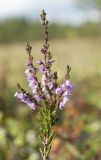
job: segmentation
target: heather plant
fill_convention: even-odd
[[[52,58],[52,54],[49,50],[48,33],[48,23],[49,23],[46,18],[46,14],[44,10],[41,13],[41,18],[43,30],[43,36],[44,42],[43,46],[40,50],[40,51],[44,58],[41,60],[36,61],[36,65],[40,65],[37,68],[33,63],[33,58],[31,54],[32,48],[28,42],[27,45],[26,49],[28,56],[28,62],[27,64],[25,73],[28,81],[28,86],[31,88],[32,92],[28,92],[21,87],[19,83],[18,86],[19,91],[15,93],[15,96],[23,102],[27,104],[32,110],[38,110],[40,114],[40,132],[39,132],[42,145],[40,148],[40,152],[41,154],[42,160],[49,160],[49,155],[51,148],[53,138],[55,133],[53,127],[56,124],[57,120],[57,113],[59,109],[62,110],[65,108],[66,104],[69,100],[69,98],[73,90],[73,86],[69,79],[71,67],[67,65],[67,72],[66,74],[64,83],[63,83],[59,85],[58,82],[58,77],[57,72],[53,72],[51,68],[54,61]],[[42,77],[41,81],[39,81],[38,76],[37,76],[39,71],[41,73]]]

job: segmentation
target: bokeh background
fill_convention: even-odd
[[[51,43],[50,49],[56,62],[52,69],[58,71],[59,79],[59,84],[63,81],[66,69],[66,65],[68,64],[72,67],[71,76],[71,80],[75,87],[73,95],[65,110],[59,112],[59,119],[58,123],[54,128],[56,132],[51,153],[51,160],[101,160],[101,0],[49,0],[45,1],[37,0],[0,0],[0,160],[40,160],[40,155],[38,149],[40,142],[38,135],[39,128],[38,115],[23,104],[19,102],[13,97],[16,90],[16,85],[19,81],[23,87],[27,88],[27,82],[25,76],[25,67],[27,60],[27,55],[25,49],[27,40],[31,43],[33,50],[34,61],[40,57],[40,48],[43,44],[42,35],[42,30],[40,22],[40,12],[43,8],[47,13],[48,20],[50,21],[49,29],[50,45]]]

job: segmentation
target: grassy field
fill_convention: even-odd
[[[62,126],[56,126],[55,130],[57,135],[61,132],[60,137],[55,138],[53,145],[53,152],[57,158],[53,157],[53,159],[60,160],[61,155],[64,160],[68,159],[79,160],[101,160],[101,120],[100,116],[101,112],[101,49],[100,38],[93,39],[89,38],[85,38],[83,39],[68,39],[56,41],[51,41],[50,51],[52,51],[53,57],[56,61],[53,67],[54,70],[58,71],[60,82],[63,78],[65,73],[65,68],[67,64],[71,65],[72,69],[71,76],[71,80],[73,81],[75,88],[75,92],[71,101],[70,106],[66,108],[66,112],[62,113],[60,121],[63,123]],[[20,44],[12,44],[0,45],[0,108],[0,160],[21,160],[25,159],[30,160],[34,159],[36,160],[40,159],[33,157],[39,155],[37,152],[39,143],[36,136],[37,134],[38,126],[36,122],[36,118],[30,110],[26,107],[21,107],[19,101],[15,102],[15,100],[13,97],[15,90],[15,85],[19,82],[24,86],[26,86],[26,81],[24,73],[27,61],[27,55],[25,49],[25,42]],[[43,42],[31,42],[33,49],[32,53],[35,61],[41,57],[40,50]],[[32,139],[29,138],[31,135]],[[35,150],[31,149],[34,148]]]
[[[93,38],[95,39],[87,38],[82,39],[78,38],[80,39],[68,39],[56,41],[51,41],[50,51],[51,51],[56,62],[54,64],[53,69],[58,71],[59,79],[60,80],[62,80],[65,74],[66,65],[68,64],[72,67],[71,78],[74,83],[85,80],[88,80],[92,78],[92,84],[90,81],[89,84],[90,86],[88,91],[88,86],[87,89],[87,95],[88,95],[90,91],[90,99],[89,96],[88,96],[88,100],[89,99],[95,103],[97,102],[100,106],[101,105],[99,93],[100,84],[99,83],[97,76],[99,77],[101,74],[101,42],[100,44],[101,39],[99,38]],[[27,62],[27,55],[25,49],[26,45],[27,44],[24,43],[20,44],[12,44],[0,45],[0,73],[2,78],[2,74],[7,74],[7,79],[8,83],[10,86],[14,86],[19,82],[23,83],[26,87],[26,82],[24,73],[25,69],[25,66]],[[40,58],[41,54],[40,53],[40,49],[42,45],[42,42],[30,42],[33,47],[32,54],[34,58],[34,62],[35,61]],[[91,88],[94,88],[95,86],[95,91],[94,89],[93,93]],[[97,85],[97,89],[96,90],[96,85]]]
[[[60,79],[62,79],[64,74],[65,74],[65,68],[67,64],[71,65],[72,69],[72,71],[71,76],[76,80],[80,80],[99,74],[101,74],[101,42],[100,44],[101,39],[92,39],[88,38],[90,39],[71,39],[56,41],[52,41],[51,44],[50,50],[52,51],[53,57],[56,61],[54,67],[55,70],[57,70],[60,77]],[[27,61],[27,57],[25,49],[25,44],[23,43],[21,44],[16,44],[0,45],[0,70],[5,67],[5,68],[9,69],[9,79],[10,83],[14,84],[16,80],[20,79],[24,78],[23,77],[22,73],[23,73],[25,65]],[[32,42],[33,49],[32,53],[34,57],[34,61],[35,60],[40,57],[40,52],[39,52],[42,45],[42,43],[40,42],[34,43],[36,42]]]

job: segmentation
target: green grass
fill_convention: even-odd
[[[72,69],[71,76],[77,80],[81,80],[94,75],[97,74],[101,74],[101,49],[100,38],[98,39],[88,39],[84,38],[86,39],[71,39],[55,41],[51,41],[51,45],[50,50],[52,51],[53,57],[56,61],[54,67],[55,70],[59,70],[58,71],[60,78],[61,79],[62,79],[64,74],[65,74],[65,68],[67,64],[71,65]],[[19,78],[19,79],[23,79],[24,74],[23,73],[27,61],[27,57],[25,49],[25,44],[23,43],[21,44],[16,44],[0,45],[0,70],[2,70],[2,67],[9,68],[8,73],[9,71],[9,79],[10,83],[14,84],[17,79],[18,82],[18,76]],[[35,61],[38,58],[40,58],[40,48],[42,45],[42,43],[40,42],[32,42],[33,49],[32,53]]]

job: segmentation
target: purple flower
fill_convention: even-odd
[[[18,98],[23,102],[27,104],[31,109],[35,110],[37,106],[34,101],[35,100],[30,99],[27,95],[21,92],[16,92],[14,96]]]
[[[38,81],[36,76],[36,72],[39,70],[35,67],[33,67],[33,71],[30,69],[26,69],[25,74],[26,72],[27,79],[29,83],[29,87],[32,89],[34,94],[37,94],[39,91]]]
[[[71,86],[71,84],[70,80],[66,80],[65,82],[66,86]]]
[[[66,80],[65,83],[63,83],[60,87],[62,90],[63,95],[62,93],[61,97],[62,95],[62,99],[59,105],[60,109],[63,109],[68,101],[69,101],[69,98],[73,90],[73,86],[70,81],[71,80]],[[57,94],[60,90],[61,91],[60,89],[57,89],[56,92]]]
[[[23,101],[24,101],[25,97],[25,95],[21,92],[16,92],[14,96],[17,97]]]
[[[64,107],[64,103],[61,101],[59,105],[59,108],[62,110]]]
[[[68,90],[64,92],[63,95],[64,96],[69,97],[71,94],[72,93]]]
[[[64,108],[66,104],[69,100],[67,97],[64,97],[62,101],[60,102],[59,107],[61,109],[63,109]]]
[[[32,90],[34,94],[38,94],[39,90],[38,82],[36,78],[37,77],[32,77],[29,81],[29,86]]]
[[[37,63],[35,64],[39,64],[40,65],[44,63],[40,60],[39,60],[35,62]]]
[[[31,103],[27,103],[27,104],[31,109],[35,110],[37,107],[35,103],[29,102]]]
[[[73,86],[70,81],[71,80],[66,80],[65,83],[62,84],[61,87],[63,91],[63,92],[69,90],[72,92],[73,90]]]
[[[62,93],[62,88],[61,87],[57,87],[55,91],[56,95],[61,95]]]
[[[34,97],[37,102],[40,103],[42,100],[42,96],[38,95],[35,95]]]
[[[42,49],[41,47],[40,52],[44,54],[45,53],[45,49],[43,47]]]
[[[66,86],[64,82],[60,87],[61,87],[63,92],[66,90]]]
[[[44,74],[42,77],[42,81],[41,82],[43,87],[46,86],[48,80],[47,79],[46,75]]]
[[[32,77],[32,73],[30,69],[26,69],[25,73],[26,73],[27,80],[29,81]]]
[[[33,87],[33,91],[32,91],[34,94],[35,95],[39,93],[39,87],[37,85]]]
[[[43,65],[41,69],[39,70],[43,73],[47,73],[47,68]]]
[[[68,97],[65,96],[63,99],[63,104],[66,105],[66,104],[69,100]]]
[[[54,86],[53,82],[48,82],[47,85],[50,90],[54,87]]]
[[[27,103],[28,99],[26,95],[27,94],[25,94],[21,92],[16,92],[14,96],[18,98],[23,102]]]
[[[33,88],[32,89],[37,85],[38,85],[38,83],[35,76],[34,78],[33,76],[33,78],[29,80],[29,87]]]
[[[49,103],[49,106],[52,107],[54,103],[54,110],[57,104],[59,104],[60,109],[63,109],[68,101],[71,94],[73,90],[73,86],[69,79],[67,80],[59,86],[58,85],[58,81],[57,83],[58,77],[57,72],[53,72],[51,68],[52,64],[55,62],[52,58],[52,55],[49,49],[50,45],[48,42],[48,33],[47,28],[48,22],[46,19],[46,14],[43,10],[42,13],[41,18],[43,22],[42,24],[44,33],[43,32],[44,42],[43,46],[40,50],[40,51],[43,55],[43,60],[38,60],[37,59],[36,64],[40,65],[38,69],[34,66],[33,61],[33,56],[31,55],[32,51],[32,48],[28,42],[27,45],[26,50],[29,58],[28,61],[26,71],[25,70],[26,77],[28,81],[28,85],[32,90],[32,94],[31,94],[27,92],[22,88],[21,88],[19,84],[18,85],[20,92],[16,92],[15,96],[19,98],[22,102],[26,103],[31,109],[35,109],[39,106],[42,106],[44,103],[40,103],[44,101],[45,103],[45,104]],[[37,75],[39,69],[42,73],[42,75],[41,84],[38,80]],[[71,69],[71,67],[67,66],[67,73],[66,77],[69,77],[69,73]]]
[[[48,94],[48,92],[46,88],[47,87],[43,87],[42,89],[43,93]]]
[[[72,92],[74,87],[70,81],[71,80],[66,80],[65,83],[67,88]]]

